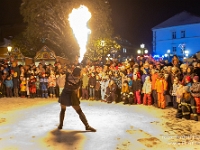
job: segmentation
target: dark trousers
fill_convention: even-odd
[[[39,89],[37,89],[36,92],[37,97],[41,97],[41,90]]]
[[[53,87],[49,87],[49,94],[51,94],[55,95],[55,88]]]
[[[95,90],[95,99],[97,100],[101,100],[101,90]]]
[[[176,96],[172,96],[173,107],[176,109],[178,108],[178,104],[176,100],[178,98]]]
[[[30,93],[30,98],[35,98],[36,93]]]
[[[157,91],[156,90],[152,90],[152,95],[153,99],[152,104],[158,105],[156,104],[158,104],[157,101]]]
[[[14,93],[14,97],[18,97],[19,96],[18,92],[19,92],[17,87],[14,87],[14,91],[13,89]]]
[[[6,91],[7,97],[12,97],[13,95],[12,88],[10,87],[6,87]]]
[[[82,88],[82,99],[88,99],[89,97],[88,93],[88,89],[86,88]]]

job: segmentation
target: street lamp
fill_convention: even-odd
[[[188,57],[189,55],[189,51],[187,49],[185,52],[185,57]]]
[[[145,44],[141,44],[140,47],[140,49],[136,52],[140,55],[148,54],[148,50],[145,48]]]
[[[8,53],[9,57],[9,64],[11,60],[10,61],[10,56],[12,48],[11,46],[7,46]]]
[[[9,56],[10,56],[10,55],[12,48],[13,47],[9,46],[7,48]]]
[[[146,55],[148,52],[147,48],[144,52],[145,52]]]
[[[141,50],[138,50],[137,53],[140,54],[141,54]]]

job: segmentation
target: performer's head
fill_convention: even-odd
[[[74,77],[77,77],[81,75],[81,68],[77,66],[77,67],[74,68],[72,74]]]

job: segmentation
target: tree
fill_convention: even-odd
[[[20,46],[22,52],[27,53],[31,49],[36,52],[39,49],[45,44],[55,51],[57,55],[64,54],[69,58],[72,58],[79,53],[79,47],[71,29],[68,20],[68,16],[71,12],[73,8],[77,8],[81,5],[87,6],[92,15],[92,17],[89,22],[89,26],[92,31],[89,40],[89,47],[93,45],[100,39],[110,39],[112,35],[113,30],[111,26],[111,17],[110,19],[111,10],[108,2],[104,0],[36,0],[32,1],[28,0],[22,0],[22,2],[20,10],[25,22],[27,23],[27,27],[21,36],[21,38],[16,38],[16,45]],[[23,39],[25,41],[20,41],[19,39]]]

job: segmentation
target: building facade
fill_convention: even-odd
[[[174,55],[174,54],[178,56],[179,58],[183,59],[195,54],[196,53],[200,51],[200,17],[184,11],[172,17],[160,24],[152,28],[153,34],[153,49],[154,55],[159,55],[163,57],[170,57]]]

